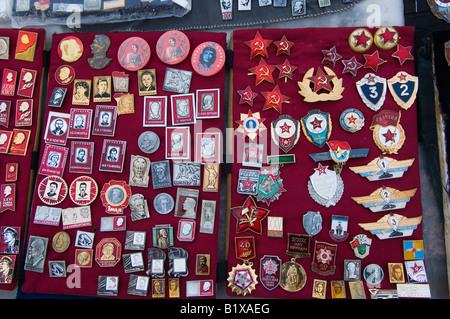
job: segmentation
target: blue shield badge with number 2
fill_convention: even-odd
[[[367,73],[360,81],[356,82],[357,90],[361,98],[368,108],[369,107],[371,110],[375,111],[379,110],[384,103],[387,89],[387,84],[386,79],[376,75],[373,73]]]
[[[399,106],[406,110],[410,108],[415,101],[418,89],[418,77],[413,76],[403,71],[400,71],[393,77],[387,81],[388,83],[389,90],[394,99]]]

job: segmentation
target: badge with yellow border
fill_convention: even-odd
[[[375,143],[380,150],[385,154],[397,154],[399,150],[403,145],[406,138],[405,133],[402,127],[399,123],[400,121],[401,113],[396,111],[388,110],[383,110],[376,114],[373,118],[370,128],[373,132],[373,138]]]

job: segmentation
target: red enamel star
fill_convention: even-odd
[[[277,65],[276,68],[280,71],[279,78],[285,78],[285,83],[289,77],[290,80],[291,79],[293,79],[293,72],[298,68],[295,66],[291,65],[289,61],[286,59],[283,64]]]
[[[396,134],[392,132],[388,128],[388,131],[384,134],[383,135],[385,138],[385,142],[394,141],[395,136]]]
[[[253,101],[258,95],[257,93],[253,92],[250,86],[247,86],[245,90],[238,90],[238,94],[240,95],[240,99],[239,103],[242,104],[246,103],[250,105],[251,106],[253,106]]]
[[[355,43],[355,47],[360,46],[366,48],[368,44],[368,40],[369,42],[371,38],[367,36],[364,30],[363,29],[359,35],[355,35],[353,36],[357,42]]]
[[[257,207],[255,202],[251,196],[248,196],[242,206],[231,208],[232,215],[237,219],[236,228],[236,232],[239,233],[249,230],[254,232],[258,234],[262,234],[262,220],[271,212],[267,209]]]
[[[401,73],[397,76],[400,82],[405,81],[407,80],[407,75],[405,73]]]
[[[317,119],[319,118],[314,118],[314,120],[309,123],[313,126],[313,130],[315,130],[317,128],[321,128],[321,126],[322,120]]]
[[[328,166],[323,166],[319,163],[318,167],[314,169],[315,171],[319,173],[319,177],[322,174],[326,174],[326,169],[327,171]]]
[[[275,67],[276,66],[267,64],[265,60],[261,58],[258,65],[254,67],[249,69],[250,72],[249,75],[255,75],[256,77],[255,86],[259,85],[260,83],[264,81],[268,81],[270,83],[274,83],[273,75],[272,74],[275,69]]]
[[[243,184],[243,189],[249,188],[247,189],[252,189],[252,185],[255,183],[251,181],[249,177],[247,180],[242,182]]]
[[[344,68],[342,72],[343,73],[350,73],[354,76],[356,76],[357,72],[357,70],[363,66],[363,64],[362,64],[357,61],[355,56],[348,60],[342,60],[343,65],[344,63]]]
[[[279,41],[275,41],[274,43],[277,47],[277,55],[283,54],[290,55],[290,51],[292,47],[294,44],[294,42],[288,41],[285,35],[283,35],[282,39]]]
[[[267,39],[263,39],[259,31],[257,31],[254,39],[249,41],[243,42],[251,49],[250,58],[252,60],[255,56],[260,55],[267,58],[269,57],[268,54],[267,47],[274,41]]]
[[[411,52],[412,48],[412,46],[403,46],[399,44],[397,46],[397,51],[392,54],[392,58],[393,57],[397,58],[401,66],[404,62],[408,60],[414,60],[414,58]]]
[[[263,107],[263,111],[268,109],[273,108],[279,112],[280,114],[282,110],[282,104],[285,103],[289,103],[289,99],[291,99],[287,96],[282,94],[278,85],[271,91],[269,92],[261,92],[261,93],[264,97],[266,99],[265,103]]]
[[[326,63],[330,65],[334,68],[337,61],[341,59],[343,57],[336,52],[336,48],[334,45],[331,49],[327,50],[322,50],[322,53],[324,57],[321,63],[324,64]]]
[[[357,118],[352,115],[348,118],[347,117],[348,123],[349,124],[356,124],[356,122]]]
[[[365,61],[364,68],[370,68],[374,71],[377,72],[378,66],[388,61],[380,59],[378,50],[371,54],[364,54]]]
[[[383,39],[384,44],[385,43],[391,42],[395,43],[395,35],[398,33],[394,31],[395,32],[390,31],[388,27],[386,27],[384,33],[378,35]]]
[[[327,74],[319,67],[315,76],[309,77],[308,80],[312,81],[314,84],[314,92],[316,92],[322,88],[328,91],[332,91],[332,87],[331,82],[334,78],[336,76]]]
[[[413,272],[413,274],[416,274],[422,271],[423,271],[423,266],[419,265],[416,263],[415,262],[413,267],[411,267],[411,269]]]
[[[281,132],[281,134],[286,133],[288,133],[289,135],[291,126],[287,125],[287,122],[284,123],[284,124],[280,126]]]

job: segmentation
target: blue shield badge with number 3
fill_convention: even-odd
[[[367,73],[360,81],[356,82],[357,90],[361,98],[366,105],[368,107],[372,110],[375,111],[379,110],[384,103],[387,89],[387,84],[386,79],[378,76],[373,73]]]

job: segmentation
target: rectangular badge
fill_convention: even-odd
[[[196,297],[213,296],[214,294],[214,284],[213,280],[195,280],[193,281],[187,281],[186,284],[186,297]]]
[[[16,182],[18,178],[18,163],[8,163],[6,164],[5,181],[8,182]]]
[[[15,94],[15,88],[17,76],[17,72],[16,71],[5,68],[3,71],[2,83],[1,90],[0,94],[6,96],[14,96]]]
[[[256,254],[255,239],[252,235],[247,237],[235,237],[236,258],[242,260],[247,261],[256,257]]]
[[[203,167],[203,185],[202,187],[204,192],[218,192],[219,190],[219,184],[220,164],[204,164]]]
[[[216,201],[212,200],[202,200],[201,216],[200,221],[200,228],[199,232],[202,233],[213,234],[214,232],[215,217],[216,211]]]
[[[20,30],[18,34],[15,55],[15,59],[24,61],[33,62],[34,60],[37,43],[38,33],[28,31]]]
[[[10,183],[8,184],[3,184],[0,186],[1,196],[1,210],[2,214],[3,212],[8,210],[13,211],[15,211],[16,195],[16,184],[14,183]]]
[[[0,125],[4,126],[4,127],[8,128],[9,124],[10,113],[11,105],[11,101],[4,100],[0,100]]]
[[[68,136],[69,139],[89,139],[90,137],[91,126],[92,118],[92,109],[73,109],[73,107],[70,111],[69,129]]]
[[[3,236],[1,237],[0,252],[0,253],[5,254],[18,254],[19,252],[20,247],[21,229],[20,227],[12,226],[1,226],[0,231]],[[18,239],[17,240],[11,241],[6,238],[9,237],[4,234],[8,234],[12,236],[8,236],[10,237]]]
[[[143,127],[162,127],[166,126],[167,120],[167,96],[146,96],[144,98]]]
[[[44,139],[45,143],[62,145],[62,146],[66,145],[67,139],[68,130],[70,118],[70,114],[50,111],[48,115],[46,127],[44,134]]]
[[[123,165],[125,157],[126,147],[127,141],[113,140],[105,139],[103,142],[102,152],[99,170],[102,171],[119,172],[123,172]]]
[[[21,70],[17,91],[17,95],[20,96],[31,98],[33,97],[34,89],[37,76],[37,71],[35,70],[28,69],[22,68]]]
[[[220,89],[201,89],[196,91],[196,119],[203,119],[216,118],[220,117]]]
[[[32,126],[33,116],[33,100],[31,99],[21,99],[16,101],[16,107],[15,126],[19,126],[21,127],[28,126]]]
[[[189,127],[166,127],[165,132],[165,150],[166,148],[165,155],[165,159],[190,159],[190,131]]]
[[[70,149],[69,170],[70,173],[91,174],[92,172],[92,168],[94,149],[94,142],[72,141]]]
[[[237,193],[247,195],[255,195],[257,194],[260,171],[258,170],[243,169],[239,169],[238,183],[237,188]]]
[[[195,116],[194,93],[188,93],[186,94],[178,94],[170,96],[171,102],[172,121],[172,125],[178,125],[195,124],[196,122]]]
[[[38,206],[36,207],[35,216],[33,222],[35,224],[45,225],[52,226],[59,226],[62,210],[61,208],[57,207],[42,206]]]
[[[111,102],[111,76],[95,76],[93,79],[93,101],[94,103],[103,102]]]
[[[220,132],[215,132],[211,133],[197,133],[195,141],[195,161],[205,164],[206,163],[210,164],[215,163],[217,164],[221,162],[221,136]]]
[[[84,227],[92,225],[91,218],[91,211],[90,206],[77,206],[79,207],[67,208],[62,210],[62,225],[64,230],[69,229]]]
[[[39,169],[39,174],[48,176],[52,175],[61,176],[63,175],[68,155],[69,152],[69,148],[50,144],[46,144],[43,153]]]
[[[63,88],[57,87],[55,88],[54,88],[51,96],[48,102],[48,106],[60,108],[61,107],[65,97],[67,90],[67,88]]]
[[[31,133],[31,130],[13,129],[12,141],[11,141],[9,149],[8,154],[24,156],[26,155],[29,141]]]
[[[115,132],[115,128],[117,119],[117,106],[96,105],[96,107],[93,124],[92,133],[93,135],[108,136],[114,136]]]
[[[310,242],[311,236],[307,235],[299,234],[295,234],[289,233],[288,236],[288,243],[286,253],[287,254],[294,257],[299,258],[309,257],[310,255]]]
[[[9,150],[10,145],[12,138],[13,132],[11,131],[0,130],[0,154],[7,154]]]
[[[85,105],[85,106],[89,105],[90,101],[91,84],[91,80],[79,79],[75,79],[74,82],[73,90],[72,103],[74,105]]]

